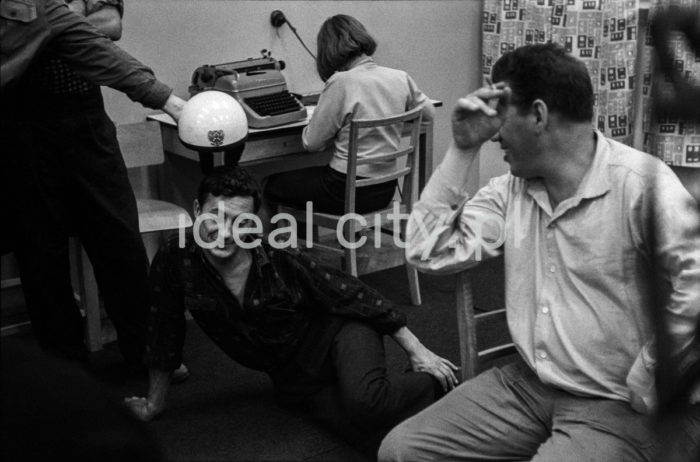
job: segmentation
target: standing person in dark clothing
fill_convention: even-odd
[[[84,358],[83,325],[70,282],[68,235],[77,235],[89,255],[107,311],[117,331],[121,351],[128,363],[139,365],[142,361],[148,305],[148,262],[139,231],[136,203],[117,141],[115,127],[105,112],[99,85],[107,85],[124,92],[132,99],[152,108],[161,108],[177,119],[184,101],[172,94],[172,89],[155,79],[152,71],[113,44],[121,35],[122,0],[73,0],[67,5],[57,0],[15,1],[2,1],[0,32],[2,39],[2,145],[10,150],[2,159],[2,185],[3,209],[13,217],[3,239],[3,250],[12,248],[17,258],[28,310],[34,331],[42,346],[70,358]]]
[[[127,398],[126,403],[142,420],[150,420],[164,410],[171,372],[181,364],[185,332],[185,309],[189,311],[206,334],[233,359],[247,367],[265,372],[272,378],[278,404],[302,409],[336,429],[385,430],[427,406],[457,383],[454,365],[425,348],[406,326],[405,316],[392,308],[391,302],[357,279],[323,265],[308,255],[284,249],[251,233],[262,226],[256,215],[260,202],[256,183],[243,169],[216,168],[201,184],[194,207],[197,218],[193,233],[183,242],[173,239],[157,253],[151,268],[152,300],[149,346],[150,386],[148,396]],[[387,374],[382,337],[389,334],[407,352],[413,371],[394,376]]]

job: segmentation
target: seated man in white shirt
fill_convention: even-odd
[[[695,352],[700,304],[700,214],[696,203],[669,168],[661,160],[606,138],[592,126],[594,93],[586,67],[556,44],[525,46],[504,55],[492,68],[493,82],[458,101],[452,119],[454,141],[426,187],[409,220],[407,258],[423,270],[438,273],[458,272],[475,265],[483,258],[505,255],[506,305],[509,330],[524,362],[488,370],[458,387],[441,400],[398,426],[385,438],[379,452],[380,461],[464,460],[607,461],[653,459],[657,443],[652,413],[654,405],[655,320],[662,319],[667,328],[663,338],[672,368],[687,365]],[[500,143],[511,172],[493,179],[470,200],[464,185],[481,145],[491,138]],[[663,286],[663,300],[651,291]]]

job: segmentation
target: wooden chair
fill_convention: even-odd
[[[472,286],[472,274],[469,269],[456,275],[455,286],[455,301],[460,348],[460,357],[462,376],[463,381],[476,376],[480,371],[480,366],[487,362],[517,353],[515,345],[509,341],[486,348],[481,348],[482,341],[478,341],[478,335],[479,327],[485,323],[498,323],[503,329],[507,329],[505,308],[496,309],[491,311],[476,313],[474,299],[474,294]]]
[[[419,107],[405,113],[385,118],[371,119],[352,119],[350,127],[347,179],[345,194],[345,216],[355,213],[356,195],[357,188],[398,180],[402,183],[400,209],[402,213],[410,213],[412,205],[417,199],[419,172],[418,154],[419,150],[419,132],[423,110]],[[344,244],[340,250],[336,245],[328,246],[314,241],[314,246],[343,257],[343,268],[347,272],[355,276],[405,264],[407,269],[410,289],[411,300],[414,305],[420,305],[421,301],[417,270],[406,264],[403,250],[390,245],[379,244],[377,249],[375,237],[375,247],[367,251],[367,264],[358,266],[358,249]],[[410,128],[407,147],[400,146],[397,150],[369,157],[358,159],[357,154],[359,136],[361,130],[373,129],[400,124],[404,133]],[[361,215],[366,226],[353,219],[343,221],[343,216],[316,212],[312,215],[314,226],[336,230],[339,223],[343,222],[343,235],[347,242],[356,242],[357,235],[372,228],[378,223],[382,229],[391,223],[388,217],[393,211],[393,202],[389,207]],[[357,166],[376,164],[394,160],[400,161],[405,160],[405,165],[390,173],[378,177],[357,179]],[[305,212],[291,207],[281,206],[278,211],[292,215],[298,223],[306,222]],[[364,250],[370,249],[370,243],[365,243]],[[316,236],[306,238],[315,239]]]
[[[150,167],[164,163],[164,154],[159,124],[148,121],[117,126],[117,136],[126,166],[130,169],[141,169],[143,174]],[[139,228],[145,243],[149,260],[152,259],[163,237],[162,232],[175,230],[182,226],[188,228],[192,226],[192,220],[186,209],[169,202],[147,198],[136,198],[139,216]],[[97,285],[91,263],[80,243],[75,239],[73,250],[76,268],[79,304],[86,317],[86,344],[89,351],[99,351],[103,343],[102,318]]]

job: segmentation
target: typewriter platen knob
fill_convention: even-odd
[[[206,84],[212,84],[215,76],[215,74],[214,70],[207,66],[206,66],[201,69],[200,76],[200,81]]]
[[[286,65],[285,61],[281,60],[278,60],[279,68],[280,70],[284,70],[286,66]]]

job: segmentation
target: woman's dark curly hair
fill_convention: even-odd
[[[210,173],[208,173],[199,185],[197,197],[200,205],[204,204],[209,194],[215,197],[223,196],[228,198],[237,196],[242,197],[252,197],[254,201],[254,209],[256,213],[260,205],[260,188],[256,180],[244,169],[238,166],[229,167],[224,166],[214,168]]]
[[[363,54],[370,56],[376,51],[377,43],[358,20],[351,16],[340,14],[327,19],[320,28],[317,38],[317,54],[316,65],[319,76],[325,82],[337,71],[344,70],[355,59]]]
[[[568,54],[562,46],[553,43],[522,46],[505,54],[495,63],[492,72],[493,82],[507,81],[513,93],[512,102],[521,110],[527,110],[535,99],[540,99],[545,102],[550,111],[557,112],[572,121],[581,122],[591,121],[593,117],[594,94],[588,70],[583,62]]]

